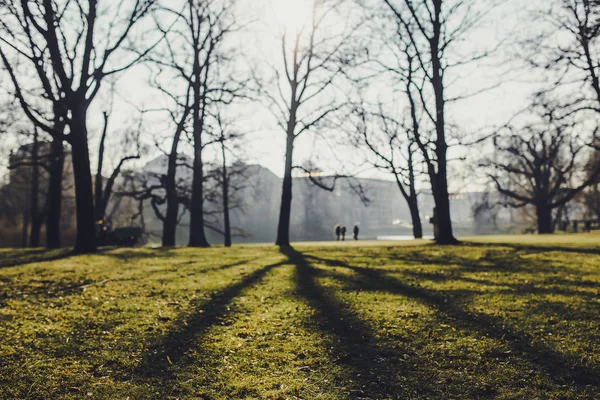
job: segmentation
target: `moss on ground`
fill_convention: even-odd
[[[0,398],[13,399],[247,399],[450,399],[503,398],[551,399],[600,398],[600,236],[572,235],[540,239],[500,237],[441,248],[423,242],[402,245],[363,243],[300,246],[283,251],[271,246],[244,246],[231,249],[104,249],[94,256],[70,256],[65,251],[0,250]]]

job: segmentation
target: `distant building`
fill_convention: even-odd
[[[412,224],[409,210],[395,182],[375,179],[353,179],[352,184],[361,186],[369,200],[368,205],[363,204],[347,180],[338,180],[332,192],[318,188],[307,176],[294,177],[290,238],[294,241],[332,240],[334,236],[334,226],[338,224],[349,227],[360,226],[362,239],[375,239],[380,236],[412,236]],[[237,195],[242,201],[242,207],[231,211],[231,225],[243,232],[244,236],[233,238],[237,242],[271,242],[275,241],[280,209],[282,180],[269,170],[259,165],[249,165],[246,170],[243,188]],[[452,196],[451,204],[455,233],[459,235],[473,234],[484,225],[486,232],[494,230],[491,216],[481,216],[476,220],[473,213],[473,205],[483,197],[483,193],[467,193]],[[418,198],[425,236],[434,234],[427,218],[432,214],[434,203],[431,194],[424,193]],[[149,203],[144,206],[144,217],[146,228],[151,234],[154,242],[160,241],[162,226]],[[156,176],[166,173],[166,156],[161,156],[146,164],[141,173]],[[182,245],[188,242],[189,214],[184,211],[177,232],[177,242]],[[180,167],[177,178],[191,182],[192,174],[190,168]],[[212,243],[220,243],[223,236],[207,228],[207,236]],[[205,203],[207,211],[219,211],[220,204]],[[223,224],[217,215],[217,224]]]

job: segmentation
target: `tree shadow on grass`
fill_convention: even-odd
[[[339,299],[319,285],[317,278],[321,271],[312,266],[305,255],[291,248],[280,249],[296,267],[296,278],[297,291],[314,310],[313,316],[319,328],[318,333],[333,337],[328,343],[331,347],[333,361],[342,365],[350,374],[347,381],[341,382],[351,393],[352,398],[362,398],[373,399],[409,397],[417,392],[421,396],[430,396],[434,394],[430,379],[426,379],[429,374],[429,365],[413,357],[409,365],[402,356],[412,352],[400,346],[392,349],[381,346],[369,327]],[[400,377],[404,378],[402,382],[398,382]]]
[[[162,336],[146,349],[136,373],[139,377],[158,378],[162,380],[170,380],[176,370],[181,368],[190,363],[198,363],[200,360],[186,357],[186,353],[202,338],[210,327],[217,324],[230,313],[228,306],[243,290],[259,282],[268,272],[277,267],[285,264],[285,262],[278,262],[258,269],[248,274],[240,281],[221,290],[205,303],[198,302],[190,306],[190,312],[181,314],[172,324],[172,329]]]
[[[136,281],[139,277],[134,277],[111,279],[101,279],[93,280],[86,277],[78,280],[66,278],[55,278],[36,281],[37,287],[33,288],[28,286],[26,290],[18,290],[19,286],[11,285],[11,290],[4,293],[0,293],[0,299],[24,295],[31,296],[35,296],[38,298],[52,298],[60,296],[68,296],[78,294],[90,287],[99,287],[111,282],[119,282]],[[212,271],[221,271],[243,265],[253,261],[248,259],[228,264],[221,265],[195,271],[186,275],[186,277],[202,274]],[[151,274],[144,274],[144,278],[152,278]],[[162,283],[170,279],[161,279]],[[179,277],[173,279],[179,279]]]
[[[4,249],[0,251],[0,268],[5,268],[19,266],[28,264],[55,261],[73,256],[69,249],[50,250],[42,249]]]
[[[409,270],[405,270],[400,272],[405,275],[410,276],[421,281],[429,281],[439,283],[458,281],[476,285],[482,285],[496,288],[493,293],[500,294],[507,294],[519,296],[538,295],[553,295],[574,296],[590,300],[594,300],[598,298],[598,294],[588,291],[579,291],[573,289],[584,287],[593,289],[598,286],[598,282],[587,280],[578,280],[563,278],[552,280],[543,280],[525,283],[519,282],[511,282],[495,281],[487,279],[465,277],[461,271],[452,271],[448,274],[444,273],[425,272]]]
[[[507,344],[514,354],[518,354],[531,363],[540,366],[549,376],[556,384],[600,385],[600,372],[596,366],[592,368],[582,365],[581,361],[575,358],[569,358],[527,333],[504,325],[504,319],[470,310],[447,292],[442,292],[409,285],[379,270],[368,268],[353,266],[340,261],[326,259],[313,256],[306,256],[316,261],[349,269],[356,272],[365,279],[362,283],[363,290],[378,291],[402,295],[419,301],[433,308],[439,313],[446,316],[458,328],[484,335]]]
[[[53,250],[49,250],[40,248],[34,249],[0,249],[0,268],[12,267],[36,263],[42,263],[77,257],[87,256],[88,255],[74,254],[70,248],[64,248]],[[146,248],[130,249],[114,247],[100,247],[97,252],[89,255],[104,255],[119,259],[128,262],[151,257],[168,258],[176,255],[174,249],[170,248]]]
[[[542,243],[538,245],[524,244],[506,242],[506,243],[501,242],[495,243],[489,243],[471,242],[467,241],[465,242],[461,242],[461,245],[472,247],[508,247],[517,250],[527,251],[529,253],[561,252],[577,253],[581,254],[600,255],[600,246],[597,247],[569,246],[545,245]]]

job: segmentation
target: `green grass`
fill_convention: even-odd
[[[399,244],[355,242],[331,245],[300,245],[284,253],[271,246],[247,246],[230,249],[106,249],[94,256],[69,256],[66,252],[0,250],[0,398],[5,399],[377,399],[465,399],[488,398],[551,399],[600,398],[600,237],[596,235],[493,237],[449,247],[436,247],[424,242]]]

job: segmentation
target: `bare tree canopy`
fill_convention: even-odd
[[[367,4],[378,4],[386,10],[393,23],[389,29],[394,29],[385,36],[384,47],[392,54],[391,61],[379,61],[383,70],[393,73],[400,82],[400,90],[406,94],[411,112],[415,114],[414,121],[420,121],[414,127],[412,136],[424,159],[431,185],[436,207],[435,212],[436,241],[440,244],[449,244],[455,242],[451,218],[448,183],[448,153],[450,136],[447,118],[447,105],[452,100],[447,94],[449,80],[447,74],[450,69],[486,57],[489,52],[483,51],[479,54],[464,55],[459,58],[451,56],[454,44],[467,39],[468,35],[500,2],[495,1],[428,0],[417,2],[406,0],[376,0]]]
[[[271,75],[267,82],[260,82],[260,93],[265,99],[286,139],[284,176],[276,244],[282,246],[289,246],[290,219],[292,207],[292,170],[300,167],[294,163],[294,146],[297,138],[308,132],[324,128],[332,116],[346,106],[346,98],[337,85],[356,59],[355,49],[351,40],[356,31],[358,22],[348,13],[348,2],[341,0],[315,0],[311,2],[311,11],[306,21],[298,21],[295,32],[287,27],[283,28],[279,38],[281,61],[280,65],[270,66]],[[341,21],[341,25],[333,25],[332,21]]]
[[[83,1],[40,0],[36,1],[10,2],[2,19],[2,33],[0,41],[0,56],[10,76],[17,97],[25,114],[36,126],[59,140],[65,140],[71,145],[76,191],[77,225],[77,238],[74,251],[80,253],[95,252],[94,203],[88,143],[87,113],[90,105],[98,93],[106,77],[127,70],[144,57],[158,42],[147,44],[142,51],[131,51],[134,46],[130,39],[136,34],[143,36],[143,32],[136,31],[138,24],[151,12],[155,4],[155,0],[122,0],[117,3],[105,1],[91,0]],[[24,63],[35,79],[23,79],[19,64]],[[50,100],[51,106],[39,107],[40,98]],[[50,115],[48,109],[54,110]]]
[[[585,174],[585,149],[590,150],[577,134],[578,127],[555,119],[552,110],[547,110],[536,123],[528,123],[518,128],[509,126],[495,138],[496,153],[493,159],[485,161],[484,166],[492,167],[493,171],[490,176],[500,194],[505,197],[505,204],[517,208],[530,205],[535,207],[539,233],[553,233],[553,211],[571,201],[576,195],[595,182],[600,175],[600,168],[596,167],[592,173]]]

